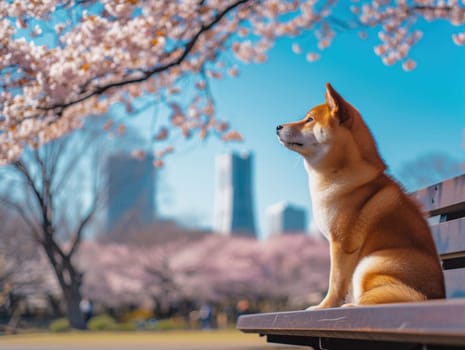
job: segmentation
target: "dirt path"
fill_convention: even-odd
[[[244,334],[234,330],[227,331],[196,331],[152,333],[98,333],[82,332],[63,334],[31,334],[0,337],[0,350],[124,350],[240,350],[278,350],[290,348],[267,344],[264,338],[260,338],[256,335]],[[291,348],[298,350],[297,346]]]

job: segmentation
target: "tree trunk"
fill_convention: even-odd
[[[66,314],[71,328],[78,329],[86,329],[86,323],[83,315],[80,309],[81,295],[80,290],[82,283],[82,273],[75,268],[71,261],[71,257],[63,254],[55,243],[46,245],[44,247],[51,263],[62,291],[66,309]]]
[[[54,295],[50,294],[47,295],[47,296],[49,308],[51,313],[51,316],[54,318],[59,317],[60,314],[61,316],[61,310],[59,300],[56,299]]]
[[[83,314],[80,309],[81,296],[80,291],[79,285],[75,283],[71,283],[70,285],[63,288],[63,296],[65,301],[67,317],[69,321],[71,328],[78,329],[86,329],[86,325]]]

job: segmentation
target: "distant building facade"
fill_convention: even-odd
[[[155,193],[156,175],[152,157],[147,156],[143,159],[137,159],[128,154],[122,153],[118,153],[108,157],[106,166],[107,178],[107,209],[106,228],[108,232],[116,228],[124,228],[125,225],[129,225],[133,228],[139,226],[145,226],[153,223],[156,216]]]
[[[290,234],[302,234],[307,232],[307,212],[305,208],[298,207],[285,202],[280,202],[267,208],[267,219],[269,227],[269,235]]]
[[[240,235],[252,237],[256,237],[256,231],[254,210],[253,167],[253,156],[249,153],[237,154],[239,153],[227,153],[218,156],[216,160],[216,181],[215,200],[214,231],[222,234],[231,235]]]

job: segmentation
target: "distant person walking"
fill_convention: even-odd
[[[199,311],[199,317],[202,329],[211,329],[212,327],[212,323],[213,311],[210,305],[208,304],[203,304]]]
[[[83,298],[80,303],[80,310],[83,315],[85,323],[87,324],[90,319],[93,315],[93,307],[92,303],[89,299],[85,298]]]

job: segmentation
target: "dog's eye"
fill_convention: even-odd
[[[314,119],[312,117],[308,117],[306,120],[306,123],[309,123],[313,121]]]

